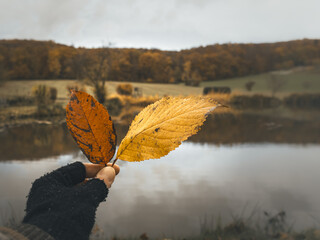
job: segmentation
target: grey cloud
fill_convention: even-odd
[[[234,42],[264,42],[288,40],[302,38],[320,38],[320,34],[316,23],[320,21],[320,15],[316,12],[320,7],[320,2],[316,0],[299,1],[295,0],[270,0],[266,1],[248,0],[160,0],[151,1],[145,0],[124,0],[120,1],[108,0],[96,0],[92,1],[80,0],[29,0],[25,1],[13,0],[9,1],[0,0],[0,38],[20,38],[51,39],[65,44],[85,45],[89,47],[98,46],[107,41],[115,42],[120,47],[153,47],[169,49],[178,49],[217,43]]]

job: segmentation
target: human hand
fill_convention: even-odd
[[[115,177],[120,171],[120,167],[117,165],[116,164],[112,166],[112,163],[108,163],[107,166],[98,164],[84,163],[84,165],[86,169],[86,177],[89,178],[97,178],[101,180],[106,184],[107,188],[110,188],[112,184],[114,181]]]
[[[26,215],[23,220],[23,223],[34,225],[48,233],[56,239],[88,239],[94,223],[95,213],[98,206],[107,196],[110,188],[116,176],[120,170],[118,165],[111,166],[112,164],[108,162],[107,166],[95,164],[77,162],[60,168],[35,180],[29,193],[26,210]],[[90,180],[84,183],[85,178],[90,178]]]
[[[115,176],[119,173],[120,169],[121,168],[117,165],[112,166],[111,164],[103,168],[97,173],[96,178],[103,180],[107,187],[107,188],[111,188],[112,183],[114,182]]]

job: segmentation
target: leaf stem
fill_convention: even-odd
[[[112,168],[118,159],[116,158],[113,162],[112,166]]]

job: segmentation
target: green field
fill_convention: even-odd
[[[4,98],[12,97],[17,96],[31,96],[32,92],[32,87],[39,84],[44,84],[48,86],[57,88],[58,94],[57,98],[58,102],[65,101],[68,99],[67,85],[82,84],[78,81],[74,80],[35,80],[13,81],[12,80],[4,83],[0,88],[0,96]],[[153,96],[157,95],[161,97],[165,95],[174,95],[172,96],[181,95],[198,95],[202,94],[202,87],[192,87],[186,86],[182,84],[161,84],[139,83],[134,83],[130,82],[135,87],[141,88],[143,96]],[[116,88],[120,82],[108,81],[106,83],[107,91],[109,96],[116,93]],[[85,85],[85,90],[89,93],[93,94],[93,89],[91,86]]]
[[[144,96],[153,96],[157,95],[161,97],[165,95],[171,95],[175,96],[180,95],[202,95],[203,87],[210,86],[227,86],[231,88],[233,93],[250,94],[260,93],[268,95],[271,95],[271,91],[268,82],[274,74],[277,79],[284,80],[284,86],[276,92],[276,96],[281,97],[293,93],[320,93],[320,72],[313,69],[305,68],[298,68],[290,70],[266,73],[262,74],[230,79],[226,79],[218,81],[202,82],[199,87],[194,87],[186,86],[183,84],[161,84],[139,83],[130,83],[135,87],[141,88],[142,92]],[[4,83],[0,88],[0,98],[5,98],[17,96],[31,96],[32,88],[34,85],[41,84],[45,84],[49,86],[57,88],[58,92],[58,102],[66,102],[68,99],[67,85],[72,85],[76,83],[81,84],[81,83],[75,80],[35,80],[13,81],[11,80]],[[120,82],[109,81],[106,83],[108,94],[109,96],[116,93],[116,87]],[[250,81],[256,82],[255,84],[250,92],[245,88],[245,84]],[[85,85],[86,91],[92,94],[92,87]]]
[[[274,73],[281,79],[285,79],[285,85],[274,95],[280,99],[293,93],[320,93],[320,71],[317,72],[311,69],[294,69],[292,70],[273,73],[269,73],[239,78],[227,79],[219,81],[204,82],[198,87],[185,86],[184,84],[162,84],[140,83],[130,83],[135,87],[140,88],[144,97],[153,96],[163,97],[165,95],[177,96],[180,95],[201,95],[205,86],[227,86],[232,89],[232,93],[242,95],[261,94],[270,96],[272,93],[267,83]],[[56,88],[58,93],[56,103],[62,107],[66,105],[69,100],[68,86],[77,84],[90,94],[93,94],[93,88],[76,80],[30,80],[16,81],[10,80],[0,86],[0,120],[4,125],[6,121],[12,122],[12,119],[18,119],[18,121],[29,118],[34,115],[37,110],[37,106],[25,104],[7,106],[1,104],[6,102],[6,99],[14,99],[18,96],[28,97],[32,96],[32,87],[39,84],[45,84],[48,86]],[[116,88],[120,82],[108,81],[106,84],[108,95],[109,97],[116,94]],[[226,104],[232,96],[228,95],[220,94],[215,96],[216,100]],[[296,115],[282,106],[277,114],[285,115],[292,118],[292,114]],[[245,85],[249,81],[255,81],[252,91],[246,90]]]
[[[296,68],[291,70],[272,72],[262,74],[243,77],[228,79],[217,81],[204,82],[200,85],[203,87],[210,86],[227,86],[231,88],[233,92],[249,93],[249,91],[245,89],[245,84],[250,81],[256,82],[251,91],[253,93],[271,94],[270,87],[268,83],[271,79],[273,75],[274,76],[281,81],[282,80],[284,81],[284,85],[278,92],[279,97],[285,95],[292,93],[320,93],[320,71],[318,70],[307,68]]]

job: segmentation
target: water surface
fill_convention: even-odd
[[[318,184],[320,177],[318,173],[319,167],[320,146],[315,144],[302,145],[292,144],[249,144],[225,145],[203,144],[187,142],[161,160],[152,160],[139,163],[118,162],[121,166],[121,173],[117,178],[111,190],[106,202],[101,203],[97,212],[97,225],[107,236],[136,236],[146,232],[150,236],[185,236],[198,234],[200,230],[200,222],[206,217],[216,217],[220,215],[226,223],[234,215],[249,216],[255,208],[257,217],[264,210],[275,212],[282,210],[287,212],[290,221],[298,229],[317,225],[320,220],[320,195]],[[15,210],[15,214],[22,217],[27,194],[32,182],[36,178],[47,172],[74,161],[85,161],[81,153],[60,155],[56,157],[45,158],[35,161],[12,161],[0,162],[0,206],[4,213],[10,211],[10,204]]]
[[[201,225],[205,219],[217,219],[220,215],[224,223],[229,223],[236,215],[246,218],[254,213],[254,221],[264,221],[263,210],[274,214],[284,210],[288,217],[288,224],[292,224],[297,229],[313,227],[320,227],[320,193],[318,184],[320,180],[319,170],[320,166],[320,120],[318,112],[292,112],[282,116],[273,110],[268,113],[232,113],[216,114],[208,119],[200,132],[185,142],[177,149],[161,159],[132,163],[120,161],[121,171],[112,188],[106,202],[101,203],[97,212],[97,228],[107,236],[140,236],[143,232],[153,237],[181,237],[199,234]],[[68,163],[76,161],[87,161],[74,142],[65,125],[42,125],[36,124],[12,127],[0,130],[0,221],[6,222],[8,218],[13,216],[18,219],[23,217],[27,194],[33,181],[44,174]],[[128,125],[116,125],[118,139],[122,139],[127,131]]]

